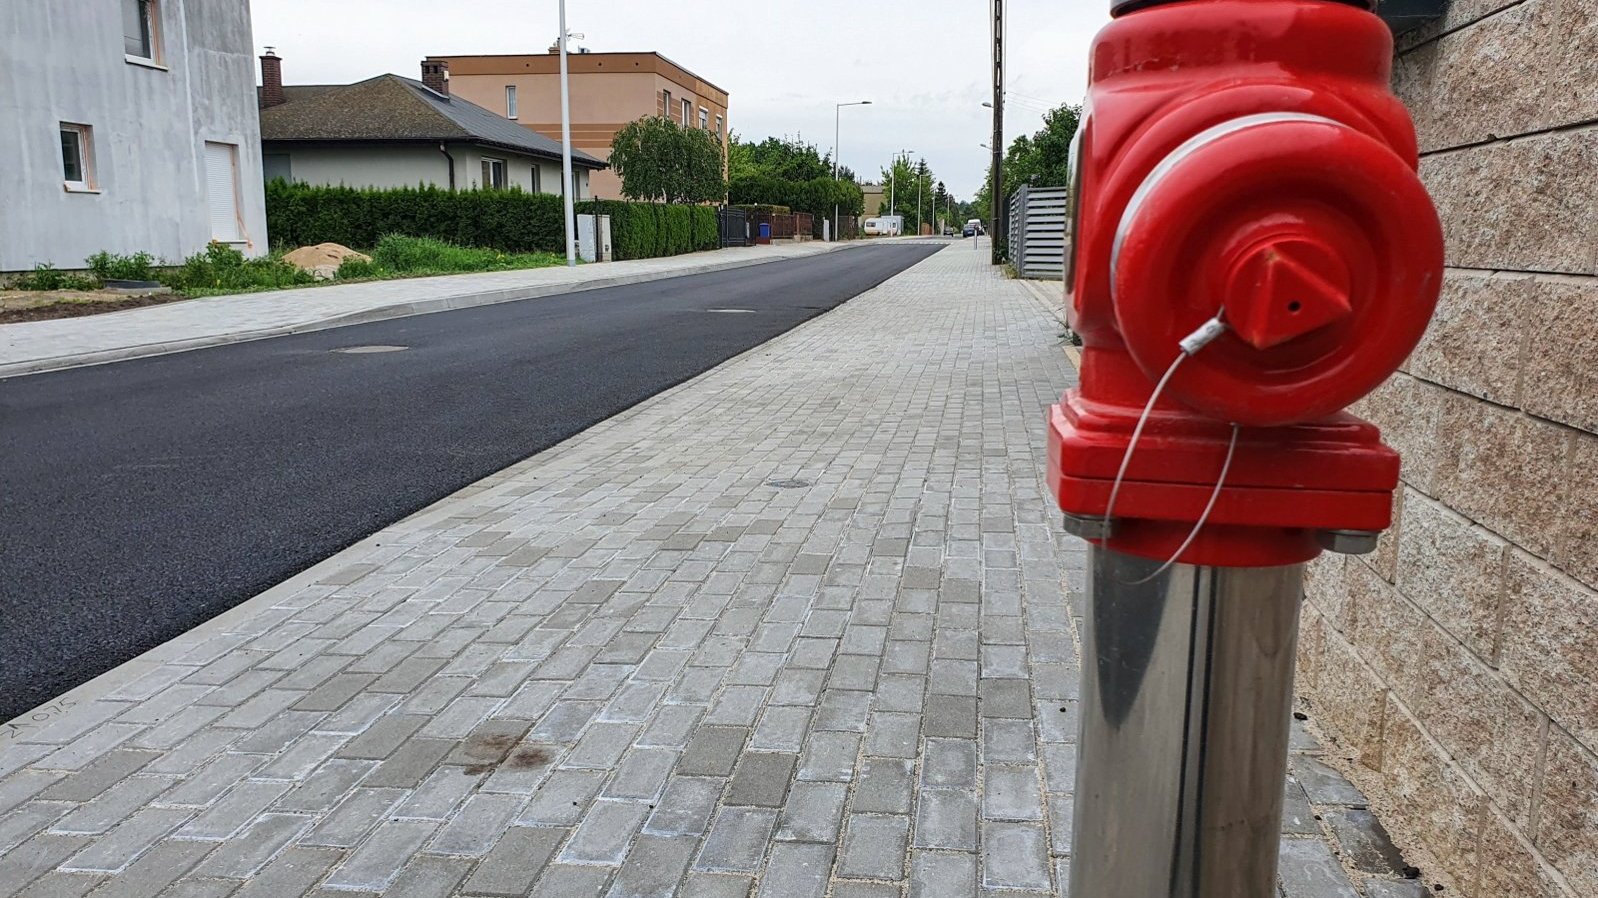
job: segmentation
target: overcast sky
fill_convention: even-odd
[[[968,199],[983,182],[991,120],[980,104],[990,98],[988,0],[780,0],[764,3],[745,0],[567,0],[568,28],[587,37],[579,43],[595,51],[657,51],[729,91],[731,127],[744,138],[799,135],[828,152],[833,142],[835,102],[870,98],[873,106],[843,109],[841,160],[865,178],[879,171],[897,149],[915,149],[959,197]],[[285,83],[346,83],[388,72],[419,77],[419,61],[427,55],[543,52],[559,32],[556,0],[477,0],[464,4],[430,0],[252,0],[256,48],[272,45],[284,59]],[[1041,111],[1065,101],[1079,102],[1085,90],[1086,50],[1093,33],[1108,20],[1106,0],[1011,0],[1006,140],[1039,128]]]

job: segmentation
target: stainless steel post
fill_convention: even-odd
[[[1303,566],[1232,569],[1178,565],[1147,583],[1137,584],[1160,568],[1160,563],[1094,547],[1090,551],[1091,578],[1087,594],[1081,684],[1081,715],[1070,898],[1270,898],[1274,897]]]

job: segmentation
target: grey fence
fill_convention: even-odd
[[[1067,219],[1068,202],[1066,188],[1037,188],[1023,186],[1012,195],[1009,212],[1008,246],[1010,259],[1021,278],[1062,280],[1069,225]]]

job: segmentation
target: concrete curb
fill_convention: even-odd
[[[1059,321],[1063,327],[1068,325],[1060,295],[1043,285],[1055,283],[1052,281],[1022,280],[1022,283],[1035,299],[1045,306]],[[1068,343],[1063,346],[1063,352],[1074,368],[1081,370],[1081,349]]]
[[[539,452],[515,462],[395,522],[186,631],[11,720],[0,720],[0,749],[29,731],[40,729],[79,706],[105,698],[192,647],[177,643],[226,632],[227,628],[350,566],[361,550],[379,547],[385,533],[423,531],[478,501],[483,495],[507,484],[490,483],[523,466],[533,464],[586,437],[593,428],[642,413],[647,406],[692,389],[711,376],[766,349],[772,341],[768,339],[683,382],[662,391]],[[802,322],[772,340],[785,339],[824,318],[825,314]],[[883,288],[879,285],[856,296],[851,302]]]
[[[176,353],[192,350],[312,332],[445,311],[452,311],[483,306],[731,270],[782,261],[807,258],[874,244],[868,240],[837,244],[823,244],[824,248],[806,254],[710,263],[692,268],[666,272],[648,272],[604,277],[578,283],[510,288],[396,303],[292,325],[72,354],[0,365],[0,379]]]

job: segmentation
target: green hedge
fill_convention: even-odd
[[[564,253],[564,218],[561,196],[510,190],[450,191],[435,187],[368,189],[290,184],[277,179],[266,186],[268,230],[276,246],[295,247],[330,242],[369,250],[388,234],[437,239],[462,246],[489,248],[511,253],[542,252]],[[716,248],[719,242],[715,210],[711,207],[604,201],[579,202],[578,211],[612,215],[612,244],[617,259],[648,258]]]
[[[707,206],[671,205],[603,200],[578,203],[579,212],[609,215],[611,219],[612,250],[617,260],[651,258],[719,248],[719,233],[716,208]]]

